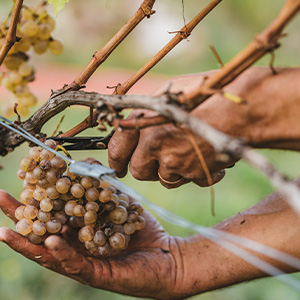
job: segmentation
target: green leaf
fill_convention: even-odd
[[[49,3],[53,4],[53,5],[55,9],[56,15],[57,15],[59,11],[63,9],[66,3],[70,1],[68,0],[48,0]]]

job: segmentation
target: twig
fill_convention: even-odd
[[[214,46],[215,45],[211,45],[209,46],[215,57],[218,63],[218,65],[221,69],[224,65],[220,56]]]
[[[187,24],[182,27],[173,38],[170,42],[165,45],[161,50],[130,78],[122,84],[117,86],[116,90],[115,90],[114,94],[126,94],[131,87],[140,79],[151,69],[162,59],[178,44],[189,36],[194,28],[223,0],[213,0],[195,17]]]
[[[16,0],[12,14],[11,22],[5,40],[5,42],[0,51],[0,67],[8,53],[11,48],[15,43],[16,42],[20,40],[16,35],[16,32],[17,24],[19,20],[21,8],[22,8],[23,0]]]
[[[62,115],[60,119],[53,132],[50,136],[55,136],[58,130],[64,119],[65,115]]]
[[[107,58],[113,51],[126,37],[145,17],[149,18],[155,11],[152,8],[156,0],[144,0],[144,1],[132,18],[122,27],[118,33],[114,35],[112,39],[100,50],[94,54],[92,59],[89,63],[81,72],[70,85],[66,85],[61,89],[54,92],[53,95],[55,97],[63,93],[74,90],[79,90],[88,80],[96,70]],[[98,115],[96,111],[93,114],[93,118],[91,118],[91,114],[88,116],[80,123],[68,131],[62,134],[61,136],[74,136],[78,134],[88,128],[97,126],[97,121],[94,122],[90,119],[97,120]]]
[[[216,152],[223,153],[236,158],[243,158],[258,169],[268,177],[270,181],[278,190],[282,194],[293,209],[300,215],[300,192],[296,184],[288,180],[283,176],[271,165],[267,159],[244,144],[242,140],[234,138],[215,129],[197,117],[184,110],[177,105],[169,103],[169,99],[168,95],[163,95],[159,97],[153,97],[141,95],[104,95],[79,91],[73,91],[66,94],[63,94],[53,99],[50,98],[30,119],[23,124],[23,128],[36,133],[40,130],[43,124],[53,116],[71,105],[83,105],[96,108],[103,115],[111,112],[112,107],[118,111],[127,108],[141,108],[153,110],[171,121],[186,125],[194,132],[209,142],[214,148]],[[3,149],[13,148],[22,143],[22,139],[16,134],[12,132],[4,132],[0,136],[3,146],[0,142],[0,152],[3,153]]]
[[[155,11],[152,8],[156,0],[144,0],[140,7],[136,12],[129,20],[111,39],[103,48],[96,52],[94,54],[92,58],[85,68],[78,75],[71,84],[65,86],[61,89],[56,91],[53,96],[56,96],[66,91],[77,90],[82,86],[84,86],[92,75],[97,69],[108,57],[115,49],[130,33],[145,17],[149,18]]]
[[[94,111],[91,119],[91,115],[90,115],[81,122],[74,127],[67,131],[59,135],[61,137],[70,137],[75,136],[80,133],[89,128],[92,128],[98,126],[97,117],[99,113],[96,111]]]
[[[300,0],[288,0],[280,12],[278,16],[262,33],[258,34],[254,40],[243,50],[230,61],[220,70],[208,78],[207,79],[202,86],[187,94],[183,94],[178,97],[179,103],[184,103],[191,109],[197,106],[210,97],[205,90],[210,89],[220,89],[229,83],[264,55],[272,51],[279,46],[278,41],[282,35],[282,31],[289,22],[300,10]]]

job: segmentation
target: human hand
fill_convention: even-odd
[[[146,220],[146,225],[144,229],[132,235],[128,246],[125,251],[113,254],[109,257],[102,257],[99,255],[94,255],[87,251],[84,246],[78,239],[77,234],[77,230],[65,225],[60,235],[53,235],[46,238],[44,244],[36,245],[31,243],[23,236],[8,228],[4,227],[0,228],[0,240],[27,258],[36,262],[42,266],[83,283],[99,289],[103,289],[134,296],[141,296],[162,299],[175,299],[179,296],[180,285],[175,286],[176,270],[176,264],[180,264],[180,256],[178,255],[177,246],[172,237],[167,234],[159,224],[148,212],[144,212],[143,216]],[[14,212],[17,207],[22,204],[4,191],[0,189],[0,206],[3,212],[16,223]]]
[[[193,135],[204,159],[204,163],[200,160],[196,153],[195,149],[191,142],[191,138],[187,131],[188,129],[181,126],[176,126],[172,124],[165,125],[154,126],[137,130],[130,130],[116,131],[110,142],[108,147],[109,161],[110,166],[116,170],[117,176],[122,177],[126,175],[128,163],[131,174],[138,180],[146,180],[151,181],[160,180],[162,185],[168,188],[174,188],[191,181],[201,186],[205,186],[216,183],[224,177],[225,172],[222,168],[234,164],[234,160],[226,164],[218,162],[215,157],[214,149],[204,140],[198,136]],[[172,80],[161,87],[154,95],[160,95],[167,91],[172,93],[183,92],[188,92],[202,83],[205,76],[214,72],[208,72],[198,75],[192,75],[179,77]],[[157,113],[145,110],[135,110],[130,114],[129,118],[135,118],[142,114],[146,117],[157,115]],[[209,170],[204,171],[207,164]]]
[[[227,99],[218,93],[197,107],[191,114],[197,116],[215,128],[236,138],[242,138],[251,146],[259,148],[271,148],[295,150],[299,151],[299,94],[299,88],[300,68],[276,68],[277,74],[275,75],[267,68],[252,68],[246,71],[224,88],[224,90],[245,100],[245,104],[238,105]],[[168,188],[174,188],[191,181],[201,186],[207,185],[209,176],[204,171],[206,163],[214,184],[224,177],[223,169],[231,166],[238,160],[232,157],[225,161],[218,156],[211,145],[199,136],[193,135],[205,161],[205,164],[201,163],[192,144],[189,136],[182,126],[176,126],[172,124],[154,126],[137,130],[130,130],[116,131],[108,146],[110,166],[115,169],[118,177],[126,176],[128,164],[133,177],[139,180],[160,180],[161,184]],[[167,91],[175,93],[181,92],[186,93],[201,85],[206,76],[212,74],[207,72],[201,74],[181,76],[171,80],[154,94],[159,95]],[[141,114],[141,110],[135,110],[128,118],[133,118]],[[156,115],[156,112],[142,111],[146,117]]]

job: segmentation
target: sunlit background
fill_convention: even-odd
[[[225,63],[236,54],[273,20],[284,2],[279,0],[243,1],[227,0],[220,4],[194,31],[190,37],[176,48],[132,89],[131,93],[151,93],[165,80],[177,75],[204,71],[218,68],[217,63],[208,46],[213,44]],[[37,66],[36,81],[31,84],[33,90],[39,97],[40,105],[48,98],[51,89],[58,89],[65,83],[70,83],[91,58],[93,53],[102,47],[133,14],[142,1],[92,0],[71,0],[57,16],[57,26],[53,36],[63,41],[65,48],[64,53],[58,57],[47,54],[40,56],[32,55],[32,62]],[[209,189],[189,184],[174,190],[166,190],[156,182],[138,182],[129,175],[122,180],[149,200],[193,222],[206,226],[211,226],[253,205],[273,191],[268,179],[242,161],[233,168],[227,171],[227,175],[215,188],[216,217],[211,216]],[[178,0],[158,1],[154,7],[156,14],[142,22],[138,27],[107,60],[99,69],[87,85],[87,89],[104,93],[112,93],[105,86],[112,86],[124,81],[166,44],[173,36],[170,32],[178,30],[184,25],[182,1]],[[55,299],[59,300],[100,299],[117,300],[134,298],[94,289],[42,268],[9,249],[6,245],[0,244],[0,299],[45,300]],[[274,279],[263,279],[250,283],[246,283],[190,298],[200,300],[225,300],[229,299],[250,300],[266,300],[299,299],[299,294],[289,287]],[[281,40],[282,46],[276,53],[275,66],[295,66],[300,64],[300,45],[299,38],[300,18],[298,17],[286,29],[287,36]],[[21,189],[21,183],[16,176],[20,160],[29,149],[26,143],[12,153],[0,159],[5,168],[0,171],[0,186],[17,198]],[[291,178],[296,178],[300,173],[300,157],[298,153],[262,150],[270,159],[278,169]],[[89,112],[84,109],[73,108],[66,111],[61,130],[66,130],[83,120]],[[184,0],[184,16],[187,22],[210,1]],[[74,159],[78,160],[93,155],[107,165],[107,151],[80,151],[72,153]],[[166,230],[173,235],[186,236],[194,233],[167,223],[158,217]],[[12,0],[0,0],[0,17],[3,21],[12,7]],[[42,130],[49,135],[59,121],[61,114],[51,120]],[[15,227],[2,213],[0,219],[0,226]],[[10,95],[0,85],[0,106]],[[98,131],[89,129],[83,135],[99,135]],[[270,57],[266,56],[258,65],[265,65],[269,63]],[[39,1],[25,1],[26,5],[35,4]],[[53,6],[48,8],[54,16]]]

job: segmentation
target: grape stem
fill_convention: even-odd
[[[85,68],[78,75],[71,84],[67,85],[53,93],[53,96],[56,96],[67,91],[78,90],[83,87],[92,75],[97,69],[109,56],[116,48],[146,16],[148,18],[156,12],[152,8],[156,0],[144,0],[140,7],[135,13],[128,21],[111,39],[103,48],[98,51],[94,53],[92,58]]]
[[[255,39],[243,50],[239,53],[219,70],[219,71],[207,78],[203,85],[187,94],[182,94],[178,96],[179,102],[187,105],[189,109],[193,109],[211,96],[211,91],[220,89],[235,79],[239,75],[252,65],[267,53],[273,53],[274,49],[278,48],[279,46],[278,40],[283,36],[282,32],[285,27],[300,10],[300,0],[287,0],[285,4],[277,17],[264,31],[257,35]],[[274,71],[273,65],[271,68]]]
[[[178,31],[176,31],[177,34],[152,58],[139,70],[132,76],[126,81],[122,84],[118,84],[115,90],[114,94],[126,94],[131,87],[139,80],[150,70],[161,60],[176,46],[183,40],[188,38],[195,27],[215,8],[222,0],[213,0],[202,10],[187,24]]]
[[[20,16],[20,12],[23,4],[23,0],[16,0],[15,3],[12,14],[11,23],[9,27],[9,29],[5,39],[5,42],[3,46],[0,50],[0,67],[3,62],[9,51],[15,43],[19,41],[21,39],[16,36],[16,32],[17,24],[19,20]]]

